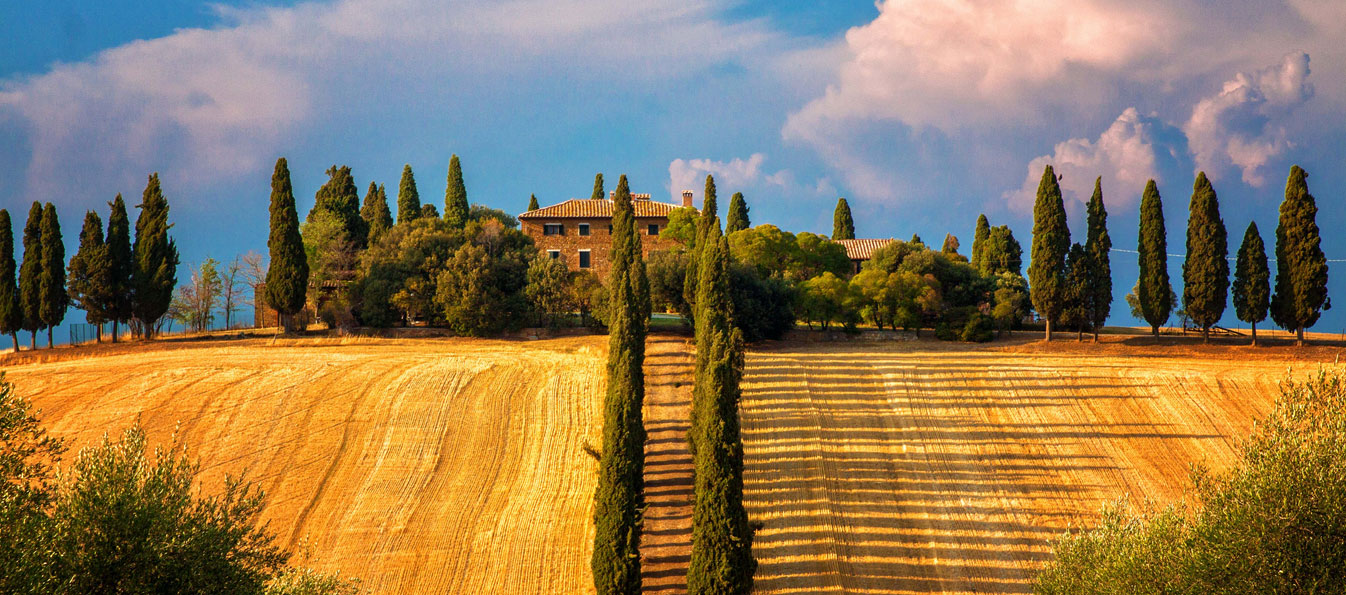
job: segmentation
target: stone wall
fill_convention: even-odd
[[[611,247],[610,218],[581,219],[577,217],[552,220],[532,219],[520,221],[523,232],[533,238],[538,248],[544,256],[551,250],[559,251],[559,258],[572,270],[579,270],[580,250],[590,250],[590,270],[606,281],[610,266],[609,254]],[[667,226],[667,217],[637,218],[636,222],[642,245],[643,253],[647,256],[651,250],[672,248],[678,243],[648,234],[648,225],[658,225],[660,232]],[[544,226],[547,222],[564,224],[564,235],[544,235]],[[589,223],[590,235],[585,237],[578,234],[580,223]]]

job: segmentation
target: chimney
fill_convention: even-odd
[[[689,190],[683,190],[681,194],[682,198],[682,207],[693,207],[693,191]]]
[[[611,191],[609,191],[609,200],[615,200],[615,190]]]

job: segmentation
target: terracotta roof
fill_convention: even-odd
[[[561,203],[526,212],[519,215],[518,219],[603,218],[611,218],[615,204],[609,199],[571,199]],[[643,199],[633,201],[636,217],[667,217],[671,211],[681,207],[678,205]]]
[[[832,240],[835,242],[843,245],[846,251],[848,258],[852,260],[869,260],[874,252],[880,248],[894,241],[890,238],[888,239],[866,239]]]

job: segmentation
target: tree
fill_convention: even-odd
[[[0,461],[0,559],[6,562],[0,566],[0,593],[43,593],[58,592],[57,583],[49,575],[57,562],[52,554],[52,523],[48,515],[59,484],[54,470],[66,449],[62,440],[50,435],[40,423],[32,403],[17,393],[0,371]]]
[[[118,193],[113,201],[109,203],[110,212],[105,243],[108,255],[108,282],[109,300],[107,308],[107,315],[112,324],[111,338],[114,343],[118,340],[118,323],[129,321],[134,315],[132,297],[131,275],[134,264],[130,234],[130,224],[124,201]]]
[[[276,162],[271,183],[271,194],[269,210],[270,228],[268,243],[270,265],[266,272],[265,303],[278,312],[279,322],[286,331],[295,330],[294,316],[303,309],[306,302],[309,277],[310,273],[303,238],[300,233],[294,197],[286,158],[281,157]]]
[[[670,210],[668,222],[660,233],[661,238],[679,243],[682,247],[690,250],[695,249],[699,226],[700,213],[693,207],[680,207]]]
[[[1183,302],[1185,311],[1202,330],[1204,342],[1209,342],[1209,329],[1218,322],[1226,307],[1228,286],[1227,233],[1219,213],[1218,198],[1204,172],[1198,172],[1190,204],[1186,246],[1187,252],[1183,267],[1183,279],[1184,283]]]
[[[1022,276],[1022,248],[1007,225],[1001,225],[991,229],[982,251],[981,265],[977,268],[983,276],[997,276],[1002,273],[1008,272],[1018,276]]]
[[[1150,324],[1153,336],[1158,336],[1159,327],[1167,321],[1174,303],[1167,267],[1167,245],[1161,197],[1153,178],[1147,182],[1141,202],[1139,240],[1138,245],[1139,279],[1136,292],[1144,319]]]
[[[733,304],[730,298],[729,255],[727,239],[720,234],[717,217],[704,237],[705,245],[699,265],[698,314],[696,334],[696,373],[693,391],[691,442],[694,461],[694,501],[692,517],[692,546],[687,578],[688,592],[693,593],[744,594],[751,592],[756,563],[751,552],[753,533],[743,502],[743,452],[739,422],[740,384],[744,365],[743,338],[733,322]]]
[[[421,212],[421,218],[440,218],[440,214],[436,207],[432,204],[426,204],[422,205]]]
[[[1021,275],[1009,272],[1001,272],[996,278],[996,288],[993,294],[993,303],[992,316],[1001,331],[1009,332],[1028,315],[1029,295],[1027,284]]]
[[[594,509],[595,537],[591,565],[596,588],[599,594],[638,594],[641,590],[639,546],[644,503],[643,482],[645,435],[642,410],[644,394],[644,347],[650,312],[649,287],[641,254],[641,242],[635,222],[634,208],[625,175],[619,179],[614,201],[611,265],[607,287],[610,294],[607,316],[609,343],[602,445]]]
[[[546,325],[555,328],[572,312],[574,307],[571,286],[572,278],[568,267],[558,259],[544,258],[540,257],[534,259],[527,272],[527,285],[525,292],[531,305],[543,320]]]
[[[1322,310],[1331,306],[1327,296],[1327,263],[1320,245],[1319,229],[1316,223],[1317,209],[1315,199],[1309,192],[1306,181],[1307,174],[1300,166],[1294,165],[1287,180],[1285,199],[1280,205],[1276,249],[1277,270],[1275,292],[1270,303],[1271,318],[1282,328],[1295,330],[1297,345],[1303,345],[1304,330],[1317,322]]]
[[[979,214],[976,223],[974,234],[974,239],[971,250],[971,257],[970,262],[975,269],[982,270],[982,260],[987,241],[989,238],[991,230],[985,214]]]
[[[48,333],[48,348],[53,347],[53,329],[62,322],[70,303],[70,298],[66,285],[66,265],[64,244],[56,208],[50,203],[45,203],[42,215],[42,248],[41,299],[39,310],[39,316]]]
[[[101,343],[102,335],[102,324],[108,320],[106,309],[108,298],[107,288],[108,276],[108,255],[103,235],[102,221],[94,211],[87,211],[81,232],[79,247],[69,264],[69,296],[74,305],[86,312],[86,321],[96,326],[97,341]]]
[[[502,210],[493,208],[478,204],[475,204],[470,207],[468,220],[471,222],[478,222],[488,220],[494,220],[502,224],[505,228],[516,229],[519,227],[518,219]]]
[[[834,212],[833,229],[831,239],[836,240],[851,239],[855,239],[855,228],[851,210],[845,197],[838,199]]]
[[[415,220],[421,216],[421,205],[412,168],[409,164],[405,164],[399,185],[397,223],[403,223]]]
[[[924,249],[925,249],[925,245],[919,234],[913,232],[913,235],[908,242],[913,245],[917,245]]]
[[[361,216],[368,230],[369,243],[374,241],[391,227],[393,223],[385,192],[383,186],[371,182],[361,209]]]
[[[19,291],[16,276],[16,264],[13,254],[13,233],[11,219],[8,210],[0,209],[0,335],[10,335],[15,353],[19,351],[17,332],[23,328],[23,314],[19,301]]]
[[[689,264],[684,282],[684,298],[689,307],[689,312],[685,316],[694,328],[697,306],[699,265],[692,264],[700,262],[705,237],[708,232],[712,222],[718,222],[717,191],[713,176],[708,174],[705,183],[702,208],[697,223],[696,239],[692,246],[689,256]]]
[[[960,244],[956,236],[952,234],[946,234],[941,250],[945,255],[957,255]]]
[[[315,204],[306,217],[306,222],[311,221],[321,213],[327,212],[339,222],[347,238],[359,249],[365,248],[368,243],[369,227],[361,216],[358,191],[349,166],[333,166],[326,171],[330,178],[316,193]]]
[[[725,232],[728,235],[740,230],[750,228],[749,209],[741,192],[736,192],[731,198],[730,204],[728,208]]]
[[[1092,318],[1091,305],[1091,278],[1093,274],[1092,264],[1088,251],[1082,246],[1077,243],[1071,245],[1066,261],[1065,282],[1063,288],[1063,303],[1060,316],[1062,322],[1077,327],[1077,341],[1082,340],[1084,329]]]
[[[1112,244],[1107,228],[1107,213],[1104,205],[1101,187],[1101,177],[1096,179],[1094,192],[1087,206],[1088,231],[1085,247],[1092,271],[1089,281],[1087,300],[1087,308],[1091,317],[1090,324],[1093,328],[1094,342],[1098,341],[1099,332],[1109,315],[1113,298],[1110,259],[1110,252]]]
[[[591,195],[591,200],[598,200],[606,198],[606,195],[604,187],[604,179],[602,173],[596,173],[593,188]]]
[[[470,207],[464,182],[459,157],[455,154],[451,156],[447,180],[445,202],[444,219],[454,228],[464,228],[468,220]]]
[[[527,211],[532,211],[540,209],[539,203],[535,195],[536,194],[530,194],[530,197],[527,209]]]
[[[244,262],[237,256],[223,267],[219,272],[220,286],[220,298],[222,302],[222,308],[224,315],[224,326],[226,330],[232,329],[235,321],[233,315],[243,301],[244,295],[244,282],[246,277],[244,271]]]
[[[813,322],[818,322],[822,330],[826,331],[831,323],[844,323],[848,312],[848,301],[851,296],[849,283],[830,272],[825,272],[820,275],[801,283],[801,309],[805,319],[811,327]]]
[[[1057,179],[1052,167],[1046,165],[1037,193],[1034,211],[1034,223],[1030,262],[1028,273],[1031,300],[1035,309],[1044,320],[1046,340],[1051,341],[1054,320],[1058,318],[1065,303],[1065,259],[1070,245],[1070,241],[1063,201]]]
[[[1256,324],[1267,317],[1269,305],[1269,278],[1268,261],[1264,244],[1255,222],[1250,222],[1238,252],[1233,284],[1233,301],[1237,317],[1242,321],[1251,324],[1252,344],[1257,345]]]
[[[43,252],[42,224],[43,212],[41,203],[35,201],[30,208],[23,235],[23,261],[20,267],[18,283],[20,307],[22,311],[22,328],[30,333],[31,347],[37,349],[37,331],[44,327],[41,318],[42,290]]]
[[[188,283],[178,287],[168,314],[175,320],[183,324],[184,328],[196,332],[204,332],[210,329],[214,320],[214,309],[218,302],[221,289],[221,284],[217,261],[208,257],[199,267],[191,272]]]
[[[168,309],[177,280],[176,273],[179,257],[175,242],[167,234],[171,226],[168,222],[169,206],[161,191],[158,173],[151,174],[141,204],[137,205],[141,210],[136,222],[136,235],[133,247],[134,260],[132,269],[133,311],[136,319],[140,321],[145,338],[152,338],[156,324]]]

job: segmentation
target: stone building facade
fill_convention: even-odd
[[[611,226],[614,205],[611,192],[607,199],[573,199],[520,214],[518,218],[524,233],[532,238],[542,254],[562,261],[572,270],[590,270],[605,281],[610,268]],[[642,251],[646,256],[653,250],[673,248],[677,243],[658,236],[667,227],[669,214],[681,206],[692,206],[692,191],[683,191],[683,205],[653,201],[650,194],[632,194],[637,230],[641,237]]]

